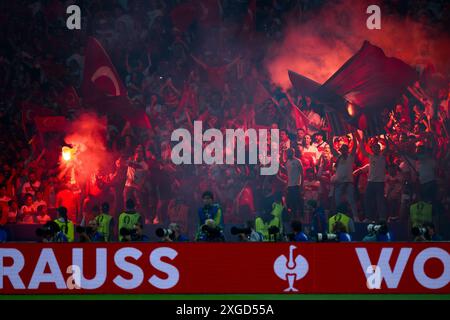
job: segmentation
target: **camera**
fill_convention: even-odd
[[[48,221],[43,227],[36,229],[36,235],[41,238],[51,238],[55,236],[60,230],[58,224],[52,221]]]
[[[373,233],[386,234],[388,231],[387,225],[385,224],[369,224],[367,227],[367,229],[368,233],[373,234]]]
[[[168,237],[172,240],[174,240],[175,236],[175,234],[173,230],[172,229],[160,228],[159,228],[155,230],[155,232],[156,236],[160,238],[164,238]]]
[[[134,229],[121,228],[119,234],[120,232],[120,236],[124,237],[131,236],[132,241],[136,236],[136,230]]]
[[[325,242],[338,241],[337,239],[337,235],[333,233],[317,233],[317,242]]]
[[[279,233],[280,231],[280,229],[279,228],[275,226],[272,226],[268,228],[268,231],[269,235],[274,235]]]
[[[412,231],[412,235],[416,237],[421,236],[425,236],[427,233],[427,229],[425,227],[421,226],[420,227],[416,226],[417,227],[413,227],[411,233]]]
[[[201,241],[224,241],[224,237],[222,231],[219,227],[211,226],[204,224],[201,228],[201,233],[199,239]]]

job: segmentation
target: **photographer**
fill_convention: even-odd
[[[79,233],[79,242],[103,242],[104,240],[104,235],[98,231],[98,224],[96,220],[90,220],[88,226],[89,227],[85,227],[79,226],[76,228],[76,232]]]
[[[203,207],[198,209],[199,229],[196,238],[198,241],[202,235],[205,236],[205,233],[203,229],[208,229],[206,221],[211,219],[214,223],[214,228],[218,229],[223,230],[223,216],[221,207],[216,203],[215,205],[213,202],[214,198],[212,192],[206,190],[202,195]],[[208,224],[211,225],[211,223]]]
[[[210,219],[208,219],[205,223],[200,229],[200,231],[197,238],[197,241],[214,242],[224,242],[225,240],[223,233],[223,229],[219,226],[218,226],[214,220]]]
[[[436,235],[434,223],[429,222],[427,222],[420,226],[416,226],[412,228],[413,241],[417,242],[432,241],[442,241],[442,237],[437,234]]]
[[[273,216],[272,211],[264,211],[260,216],[256,218],[255,223],[255,231],[263,235],[263,241],[276,241],[280,239],[280,230],[279,228],[280,222],[278,218]]]
[[[291,228],[294,234],[293,235],[292,241],[299,242],[305,242],[309,241],[309,239],[307,235],[302,231],[302,223],[299,221],[295,220],[291,222]]]
[[[343,202],[338,206],[336,210],[336,214],[329,218],[328,222],[329,228],[329,232],[335,233],[332,231],[333,227],[333,225],[337,222],[341,222],[345,229],[346,234],[347,233],[351,233],[355,231],[353,219],[348,215],[348,211],[349,212],[347,203]]]
[[[167,229],[162,228],[158,228],[155,233],[160,238],[161,238],[160,242],[184,242],[189,241],[187,237],[181,234],[181,227],[176,223],[170,223]]]
[[[58,224],[54,221],[48,221],[42,228],[38,228],[36,231],[36,235],[40,238],[39,242],[46,243],[55,243],[68,242],[68,239],[66,235],[61,230]]]
[[[245,228],[233,227],[231,229],[231,234],[233,235],[237,235],[238,237],[238,241],[259,242],[265,241],[263,235],[255,230],[255,225],[254,221],[247,221],[246,226]]]
[[[381,221],[377,224],[369,224],[367,227],[368,234],[364,237],[362,241],[367,242],[389,242],[393,241],[393,238],[388,228],[388,226],[386,222],[385,221]]]
[[[434,224],[430,222],[426,223],[425,222],[423,226],[426,228],[425,238],[429,241],[443,241],[442,237],[436,233]]]
[[[346,227],[341,221],[337,221],[332,227],[332,233],[336,234],[337,238],[336,240],[340,242],[350,242],[352,241],[351,237],[349,233],[347,233],[347,229]]]
[[[422,226],[414,226],[411,231],[411,232],[413,236],[413,241],[416,242],[423,242],[427,241],[426,235],[427,231],[427,229]]]
[[[134,232],[131,237],[131,240],[134,242],[149,242],[149,240],[150,240],[148,236],[144,234],[144,231],[143,224],[139,222],[134,225]]]

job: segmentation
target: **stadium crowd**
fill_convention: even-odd
[[[273,83],[263,64],[265,42],[280,40],[283,36],[283,27],[294,12],[301,17],[319,7],[322,1],[264,1],[253,8],[250,1],[193,1],[203,14],[196,18],[189,6],[178,1],[77,1],[83,10],[82,29],[69,34],[65,27],[65,2],[56,0],[18,1],[1,4],[9,8],[0,8],[0,32],[4,40],[0,50],[0,145],[0,191],[1,225],[18,224],[43,224],[38,233],[46,241],[74,241],[76,230],[80,241],[146,241],[142,226],[150,224],[160,225],[159,236],[167,241],[204,240],[222,241],[224,224],[242,226],[233,231],[243,240],[291,240],[304,241],[328,233],[338,234],[339,241],[349,241],[355,222],[373,222],[372,230],[385,229],[393,222],[415,227],[414,240],[439,240],[434,230],[447,226],[450,220],[449,98],[448,81],[435,93],[432,102],[402,97],[387,116],[386,134],[371,137],[360,131],[342,136],[333,136],[322,106],[294,89],[284,90]],[[72,184],[70,174],[61,173],[59,162],[60,148],[35,143],[39,136],[31,114],[44,109],[72,120],[86,111],[65,95],[68,87],[79,91],[82,84],[84,45],[88,36],[95,36],[107,51],[127,89],[129,99],[146,113],[152,128],[142,128],[122,119],[108,119],[107,146],[115,160],[102,168],[83,185]],[[280,128],[280,170],[276,176],[260,176],[258,165],[212,165],[176,166],[171,161],[171,133],[176,128],[192,129],[193,120],[201,120],[205,129]],[[412,14],[415,9],[406,7],[406,14]],[[292,115],[303,114],[298,120]]]

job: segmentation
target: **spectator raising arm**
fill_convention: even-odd
[[[330,141],[330,151],[332,152],[333,156],[337,158],[338,156],[339,158],[340,154],[334,147],[334,136],[332,137],[329,133],[328,131],[327,136],[327,140]]]
[[[357,140],[355,139],[355,135],[352,131],[352,139],[353,143],[352,148],[350,153],[353,157],[355,155],[357,148]]]

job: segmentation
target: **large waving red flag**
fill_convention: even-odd
[[[361,49],[340,68],[325,83],[321,85],[305,77],[293,72],[289,72],[290,79],[294,87],[301,93],[312,97],[316,100],[339,113],[343,119],[358,127],[363,121],[357,121],[359,117],[365,114],[369,117],[375,117],[379,120],[384,108],[392,108],[397,100],[402,94],[418,77],[414,69],[399,59],[386,56],[382,49],[365,41]],[[383,124],[378,120],[372,132],[380,132]],[[348,112],[349,102],[352,106],[352,113]]]
[[[385,107],[392,107],[396,100],[418,77],[416,71],[411,67],[399,59],[386,56],[381,48],[373,45],[366,40],[361,49],[351,58],[329,79],[320,88],[318,94],[327,91],[335,93],[361,108],[368,109],[382,109]]]
[[[86,106],[94,108],[104,113],[115,114],[129,121],[135,126],[149,128],[149,119],[141,119],[147,117],[144,111],[133,106],[128,98],[126,89],[108,55],[98,40],[90,36],[86,47],[85,58],[85,64],[81,91],[83,96],[83,101]]]
[[[83,98],[87,100],[93,100],[105,97],[121,97],[126,96],[126,90],[117,72],[108,55],[98,40],[92,37],[89,37],[85,53],[85,62],[82,87]]]

